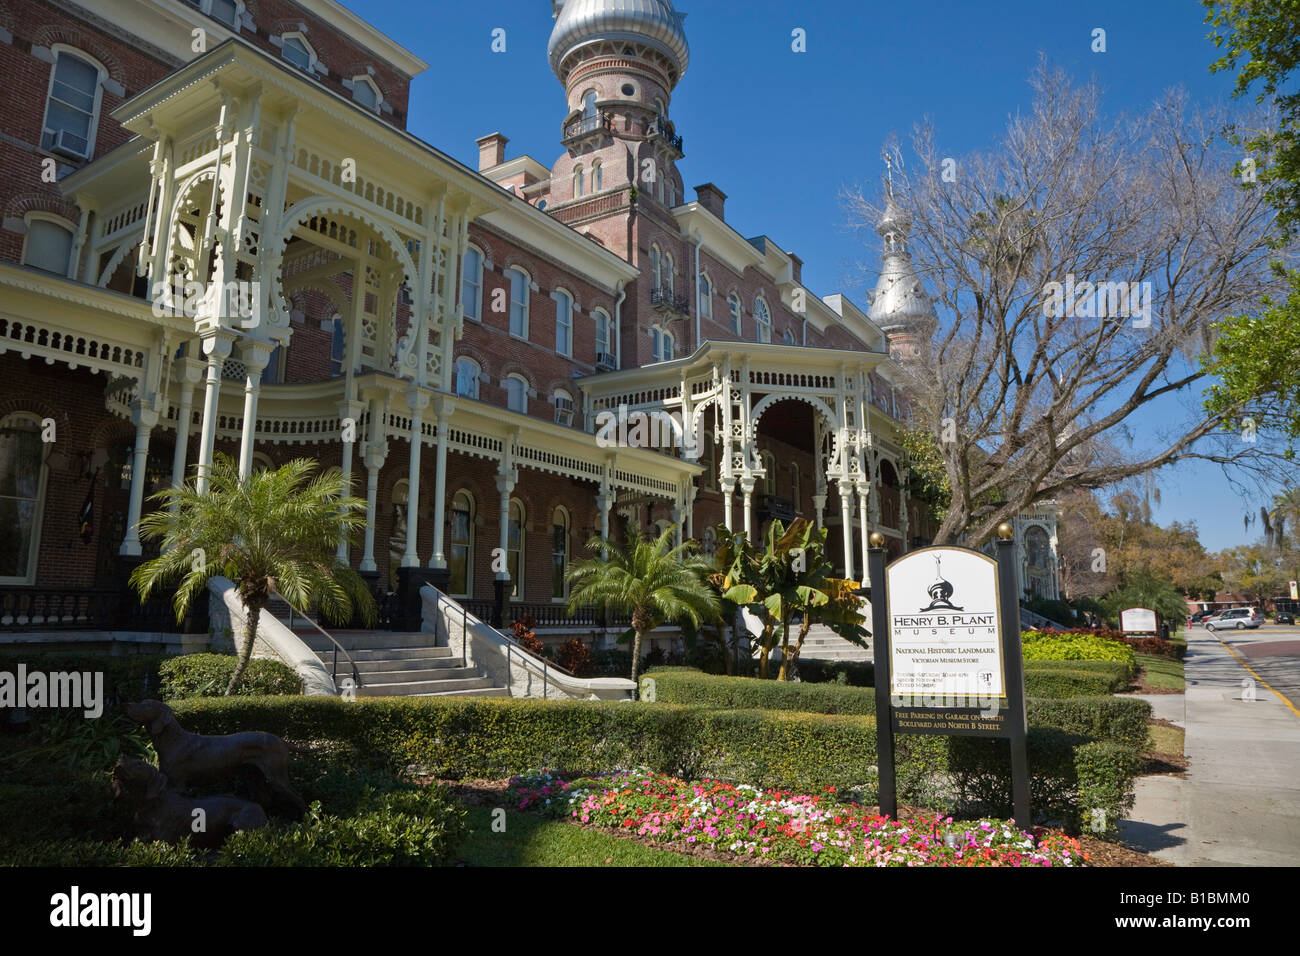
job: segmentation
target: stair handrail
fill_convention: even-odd
[[[507,674],[508,676],[512,662],[512,649],[518,651],[525,666],[530,666],[534,671],[538,670],[537,663],[540,662],[543,681],[543,699],[547,698],[549,690],[549,671],[553,670],[574,680],[582,680],[565,668],[531,652],[503,628],[492,628],[506,641],[507,649],[506,658]],[[469,613],[465,606],[456,601],[434,585],[426,584],[453,608],[460,608],[462,619],[462,658],[465,653],[465,641],[468,633],[467,620]],[[476,621],[490,627],[484,622],[476,617]],[[507,685],[511,682],[507,676]],[[450,644],[450,633],[448,639]]]
[[[295,606],[281,593],[273,587],[270,591],[290,608],[290,628],[292,628],[295,616],[300,617],[317,631],[328,639],[334,645],[331,676],[337,685],[337,674],[338,656],[341,651],[351,668],[355,687],[360,689],[361,683],[359,671],[355,662],[345,648],[316,621]]]

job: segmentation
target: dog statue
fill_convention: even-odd
[[[220,736],[198,735],[182,728],[170,707],[156,699],[124,704],[123,709],[128,718],[145,725],[159,758],[159,769],[176,788],[183,789],[193,784],[218,783],[245,767],[255,767],[261,774],[270,793],[264,805],[282,805],[301,817],[307,805],[290,785],[288,771],[289,745],[279,737],[266,732],[244,732]]]
[[[138,835],[145,840],[177,843],[189,838],[196,847],[214,850],[236,831],[257,829],[267,824],[267,815],[259,804],[227,795],[198,798],[184,796],[170,789],[167,776],[144,760],[122,756],[113,769],[113,797],[127,799],[135,808],[135,823]]]

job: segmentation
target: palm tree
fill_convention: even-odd
[[[705,581],[713,569],[709,561],[697,555],[695,542],[687,541],[677,547],[672,544],[676,526],[669,525],[655,538],[644,537],[639,528],[622,548],[597,536],[588,541],[588,550],[602,555],[574,563],[567,574],[570,586],[569,609],[573,613],[579,606],[594,605],[618,612],[630,613],[634,635],[631,680],[637,681],[642,642],[645,635],[664,624],[695,627],[717,617],[720,610],[718,601]]]
[[[318,464],[308,459],[296,459],[275,470],[260,470],[241,481],[235,461],[218,454],[210,471],[209,489],[200,495],[195,480],[152,496],[164,507],[140,519],[142,536],[161,539],[162,554],[138,566],[130,577],[143,602],[159,584],[180,578],[173,605],[179,622],[213,576],[223,576],[235,582],[245,612],[245,639],[225,694],[231,694],[242,679],[256,639],[260,613],[274,589],[296,607],[317,606],[329,621],[347,621],[357,608],[367,625],[374,623],[375,603],[362,577],[335,557],[339,544],[365,528],[365,501],[348,495],[341,474],[314,475]]]
[[[1277,546],[1281,549],[1285,549],[1285,530],[1288,524],[1293,529],[1300,529],[1300,486],[1285,489],[1273,497],[1273,508],[1267,513],[1275,528],[1275,538]]]

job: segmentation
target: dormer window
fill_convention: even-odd
[[[303,36],[297,33],[283,35],[282,41],[282,56],[289,62],[303,71],[312,72],[317,60],[316,54]]]
[[[352,93],[354,101],[372,111],[377,111],[381,105],[382,97],[376,85],[368,76],[359,76],[352,79]]]

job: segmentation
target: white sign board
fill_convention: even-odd
[[[1006,693],[1001,645],[997,564],[992,558],[966,549],[935,547],[913,551],[886,568],[886,586],[888,599],[891,679],[891,695],[936,698],[1004,697]]]
[[[1121,630],[1126,633],[1157,633],[1156,611],[1146,608],[1130,608],[1121,611]]]

